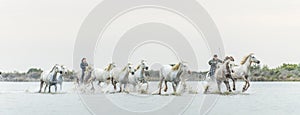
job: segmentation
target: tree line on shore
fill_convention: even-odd
[[[251,81],[300,81],[300,64],[287,64],[285,63],[280,66],[275,68],[270,68],[266,65],[260,66],[262,65],[253,65],[250,70],[251,72]],[[42,69],[38,68],[31,68],[26,72],[20,72],[16,71],[10,72],[3,72],[2,74],[2,78],[0,81],[24,82],[32,82],[39,81],[40,76],[43,71]],[[194,71],[188,78],[189,81],[200,81],[204,79],[207,73],[207,71],[201,72]],[[64,78],[65,81],[73,81],[76,77],[78,74],[73,70],[68,70],[66,75]],[[147,74],[150,75],[149,80],[154,81],[158,81],[159,79],[159,71],[150,70]]]

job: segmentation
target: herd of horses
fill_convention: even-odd
[[[148,92],[149,86],[149,73],[147,73],[150,69],[148,64],[146,60],[141,60],[136,68],[130,63],[126,64],[123,68],[118,68],[115,63],[109,63],[105,69],[93,68],[92,66],[88,66],[84,72],[84,76],[82,80],[81,75],[83,73],[78,73],[75,83],[79,86],[90,87],[91,85],[91,90],[95,90],[94,84],[96,81],[99,87],[101,83],[105,83],[113,86],[115,91],[119,92],[127,92],[127,86],[131,84],[134,88],[134,91],[144,91]],[[250,82],[249,78],[250,72],[250,66],[254,63],[259,64],[260,62],[254,55],[253,53],[252,53],[244,57],[239,66],[234,64],[234,58],[229,56],[224,59],[223,63],[218,64],[215,74],[212,76],[207,75],[206,81],[212,81],[216,83],[218,88],[218,91],[221,92],[221,87],[219,86],[223,83],[226,85],[227,91],[232,92],[229,82],[230,79],[233,84],[233,90],[236,90],[235,84],[237,79],[241,79],[246,82],[242,90],[243,92],[247,91],[250,86]],[[190,70],[185,62],[182,61],[176,64],[163,65],[160,69],[159,76],[158,95],[162,94],[161,91],[167,92],[168,88],[167,82],[172,83],[173,93],[180,93],[186,90],[186,81],[191,74]],[[51,92],[51,86],[55,86],[55,91],[57,91],[57,85],[60,85],[60,90],[62,90],[63,77],[66,75],[67,71],[66,67],[61,65],[56,64],[50,71],[46,71],[41,74],[40,83],[40,93],[44,87],[44,91],[45,93],[48,87],[48,92]],[[208,84],[204,89],[204,93],[208,93],[213,84]],[[145,84],[146,88],[142,89]],[[163,87],[163,82],[165,86]],[[119,90],[117,91],[117,86]]]

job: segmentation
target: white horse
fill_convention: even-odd
[[[61,64],[62,74],[59,75],[57,79],[57,84],[61,85],[60,86],[60,91],[62,91],[62,85],[64,78],[63,77],[67,74],[67,70],[66,66],[62,65]]]
[[[260,64],[259,63],[261,62],[254,56],[253,56],[254,54],[252,53],[248,55],[244,57],[245,58],[241,61],[241,65],[239,67],[235,68],[234,69],[234,73],[232,75],[233,78],[236,79],[243,79],[245,82],[245,84],[242,91],[244,92],[247,91],[250,86],[250,82],[248,81],[250,81],[249,77],[250,73],[250,67],[252,63]]]
[[[128,78],[129,74],[135,75],[134,74],[134,69],[132,65],[133,64],[128,63],[122,70],[114,69],[113,71],[111,81],[112,79],[112,83],[114,86],[115,91],[116,89],[116,84],[119,83],[120,90],[118,91],[121,92],[126,90],[126,87],[129,82],[129,76]],[[122,85],[124,85],[124,90],[122,90]]]
[[[164,65],[160,70],[160,74],[159,91],[159,96],[161,93],[162,85],[163,81],[165,83],[165,87],[164,92],[166,92],[168,88],[167,86],[167,82],[171,82],[172,84],[174,94],[175,92],[176,94],[176,89],[178,88],[179,84],[179,82],[181,82],[185,90],[186,86],[186,85],[185,81],[187,80],[182,77],[188,74],[189,76],[191,73],[187,66],[184,63],[180,62],[178,64],[174,65]]]
[[[45,83],[46,85],[44,89],[44,92],[46,92],[46,89],[49,85],[49,94],[51,91],[51,86],[54,85],[55,87],[55,93],[57,90],[57,85],[56,87],[58,75],[59,77],[61,73],[62,75],[63,73],[63,71],[60,65],[56,64],[51,70],[52,71],[47,72],[43,72],[41,75],[40,82],[41,80],[40,85],[40,89],[39,91],[40,93]]]
[[[87,74],[91,74],[91,79],[87,82],[90,82],[92,86],[92,90],[94,90],[94,86],[93,83],[94,81],[98,81],[98,85],[100,86],[101,82],[109,84],[109,82],[111,79],[112,72],[111,71],[116,67],[115,63],[110,63],[104,70],[102,69],[95,69],[89,73]]]
[[[218,90],[220,92],[221,92],[221,88],[220,86],[223,81],[224,83],[226,86],[226,87],[229,92],[233,92],[232,91],[230,87],[229,80],[227,79],[231,79],[231,75],[234,71],[233,70],[234,65],[233,61],[229,59],[230,60],[227,60],[222,64],[217,69],[215,73],[215,77],[217,82]]]
[[[140,64],[135,70],[135,71],[134,75],[129,75],[129,84],[132,84],[134,88],[135,91],[136,89],[137,84],[139,86],[139,90],[143,84],[147,84],[146,91],[148,91],[149,85],[148,81],[146,80],[146,76],[145,72],[149,69],[149,67],[146,61],[144,60],[142,60]]]

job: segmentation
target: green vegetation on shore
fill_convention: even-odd
[[[276,68],[272,68],[272,69],[265,65],[261,67],[260,65],[255,65],[251,67],[251,71],[252,75],[251,80],[254,81],[300,81],[300,64],[288,64],[284,63],[284,64]]]
[[[282,65],[276,68],[270,68],[266,65],[261,66],[259,65],[255,65],[251,66],[251,81],[300,81],[300,64],[282,64]],[[0,80],[1,81],[5,81],[24,82],[28,82],[39,81],[40,76],[43,71],[41,69],[37,68],[30,68],[27,72],[23,72],[23,73],[17,71],[11,72],[3,72],[2,75],[2,80]],[[204,79],[207,73],[208,72],[195,72],[197,71],[193,72],[192,73],[188,80],[191,81],[199,81]],[[150,78],[149,80],[154,81],[158,81],[159,79],[159,72],[150,70],[147,74],[151,77]],[[66,76],[64,78],[65,81],[73,81],[77,74],[73,71],[68,71]]]
[[[2,78],[1,80],[0,78],[0,81],[4,81],[17,82],[34,82],[39,81],[41,74],[43,71],[42,69],[38,68],[31,68],[26,72],[20,72],[16,71],[12,72],[4,72],[1,74]],[[73,77],[74,79],[75,72],[73,71],[68,71],[66,76],[64,78],[65,81],[72,81]]]

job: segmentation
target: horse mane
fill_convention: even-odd
[[[244,57],[241,62],[241,65],[245,64],[248,58],[252,55],[254,55],[254,53],[250,53],[250,54]]]
[[[137,66],[136,70],[138,70],[139,69],[141,65]]]
[[[127,67],[126,65],[122,70],[123,71],[125,71]]]
[[[229,62],[231,61],[227,60],[229,61],[225,61],[225,66],[227,71],[230,71],[229,66]]]
[[[174,71],[179,69],[180,63],[178,63],[172,67],[172,71],[173,69]]]
[[[127,66],[126,66],[121,70],[124,71],[125,71],[128,65],[130,65],[130,63],[128,63]]]
[[[109,64],[107,68],[105,68],[105,71],[110,71],[112,66],[112,64]]]
[[[234,61],[234,58],[231,56],[226,56],[223,62],[227,61],[228,60]]]
[[[54,66],[53,67],[50,72],[53,72],[55,68],[58,64],[57,64]]]
[[[87,69],[85,70],[89,71],[93,69],[92,68],[91,66],[87,66]]]

